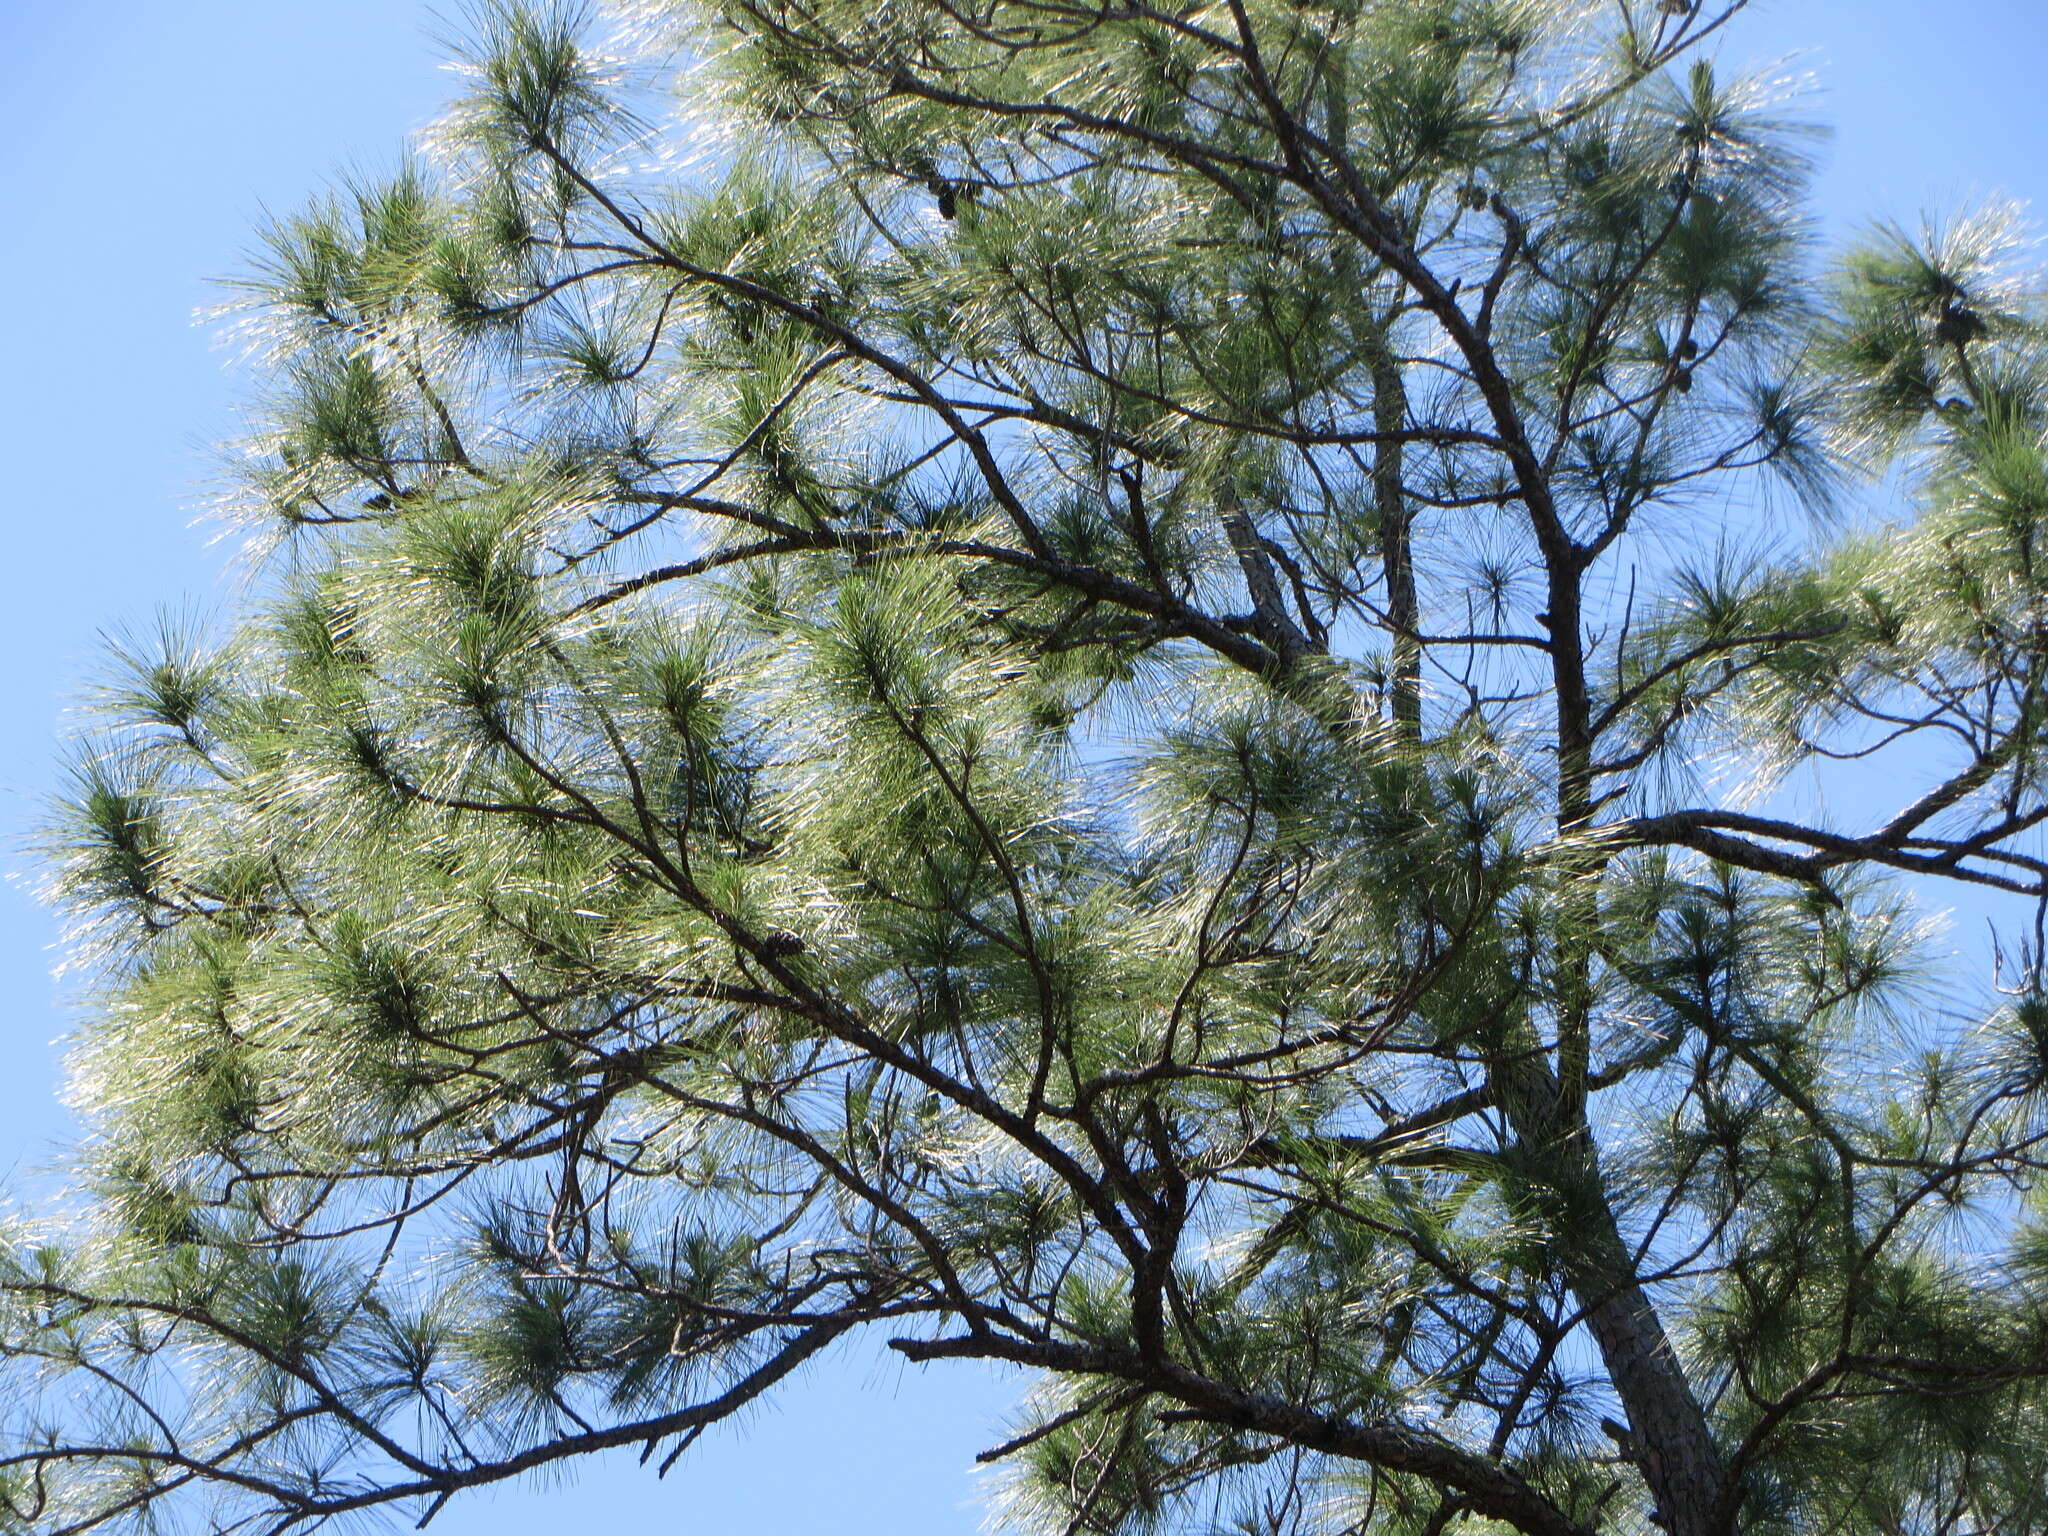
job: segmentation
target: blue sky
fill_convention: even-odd
[[[210,470],[208,445],[230,434],[240,380],[193,313],[219,296],[208,280],[235,270],[264,209],[290,210],[339,168],[386,166],[449,90],[421,0],[0,0],[0,213],[0,464],[0,503],[13,575],[0,616],[0,864],[22,870],[21,842],[52,782],[64,709],[89,675],[100,632],[168,604],[218,608],[232,602],[224,555],[191,523]],[[1998,191],[2048,207],[2048,6],[2034,0],[1759,0],[1720,45],[1729,62],[1783,59],[1819,77],[1809,111],[1831,125],[1814,210],[1836,237],[1873,215],[1910,220]],[[580,1525],[927,1535],[975,1528],[971,1455],[992,1440],[1001,1384],[956,1376],[926,1381],[889,1361],[863,1359],[821,1371],[741,1430],[704,1443],[661,1485],[623,1459],[614,1474],[587,1468],[578,1490],[518,1488],[451,1505],[434,1524],[446,1536],[522,1536],[573,1521]],[[53,1043],[66,1025],[52,971],[54,926],[20,879],[0,889],[0,1178],[38,1162],[62,1133]]]

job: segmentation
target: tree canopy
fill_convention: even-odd
[[[999,1361],[1030,1383],[996,1463],[1000,1520],[1032,1533],[1794,1533],[2009,1536],[2048,1529],[2047,795],[2048,317],[2003,209],[1816,250],[1797,105],[1712,56],[1741,0],[687,0],[597,14],[484,0],[459,46],[467,91],[406,164],[271,225],[231,308],[263,383],[222,509],[249,530],[257,581],[225,633],[169,625],[120,653],[47,846],[91,998],[72,1069],[87,1124],[71,1207],[11,1226],[0,1249],[0,1517],[11,1531],[290,1532],[379,1509],[423,1522],[463,1490],[621,1445],[686,1476],[691,1441],[862,1332],[926,1367]],[[2010,907],[1993,977],[1943,977],[1926,914],[1952,882]]]

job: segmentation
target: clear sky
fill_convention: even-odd
[[[223,555],[192,522],[209,473],[209,444],[230,434],[240,380],[193,313],[219,296],[208,281],[236,268],[262,211],[292,209],[337,168],[385,166],[448,92],[422,0],[0,0],[0,520],[9,575],[0,620],[0,865],[23,869],[22,841],[51,785],[65,706],[88,677],[99,632],[171,604],[219,609],[232,601]],[[1001,1385],[954,1375],[927,1380],[888,1361],[861,1359],[820,1371],[735,1433],[703,1443],[660,1485],[630,1462],[585,1471],[577,1490],[521,1488],[450,1504],[433,1526],[439,1536],[525,1536],[572,1522],[586,1530],[931,1535],[975,1529],[971,1455],[994,1440]],[[2048,208],[2048,3],[2041,0],[1757,0],[1719,48],[1729,63],[1782,60],[1817,77],[1808,110],[1833,126],[1814,206],[1835,236],[1876,215],[1909,220],[1999,192]],[[54,926],[19,878],[0,890],[0,1180],[36,1164],[63,1133],[53,1044],[66,1022],[52,974]]]

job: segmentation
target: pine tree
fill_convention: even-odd
[[[2048,1529],[2048,997],[2039,730],[2048,724],[2048,317],[1999,210],[1819,258],[1804,217],[1804,129],[1771,89],[1709,61],[1733,8],[1675,0],[679,0],[615,19],[488,0],[463,51],[468,91],[408,165],[272,226],[234,308],[266,384],[227,509],[251,530],[258,580],[228,633],[164,632],[123,651],[48,846],[93,998],[72,1071],[90,1127],[69,1212],[8,1231],[1,1268],[7,1527],[285,1533],[380,1507],[424,1520],[460,1491],[621,1445],[666,1468],[698,1435],[861,1333],[917,1362],[1004,1361],[1033,1382],[997,1462],[1003,1520],[1042,1532],[1976,1533]],[[1964,883],[2005,904],[1993,984],[1941,976],[1926,913]],[[1857,512],[1878,483],[1906,490],[1891,521]]]

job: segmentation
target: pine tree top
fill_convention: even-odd
[[[2031,1532],[2048,1520],[2048,1284],[2044,797],[2035,751],[2048,672],[2048,366],[2041,299],[2004,208],[1817,254],[1804,207],[1808,127],[1772,90],[1708,57],[1737,4],[1460,0],[1211,5],[690,0],[611,15],[491,2],[459,46],[466,92],[404,167],[272,224],[230,308],[264,384],[225,511],[249,531],[254,595],[222,634],[173,625],[120,650],[47,852],[95,998],[75,1048],[78,1199],[0,1248],[0,1358],[10,1389],[0,1509],[24,1533],[174,1526],[277,1535],[368,1510],[428,1518],[462,1491],[618,1445],[683,1468],[693,1439],[862,1332],[918,1362],[1000,1361],[1033,1373],[999,1466],[998,1518],[1025,1530],[1414,1533]],[[1931,983],[1941,881],[1998,893],[2011,933],[1965,1024]],[[1857,516],[1854,491],[1886,476],[1911,492],[1900,521]]]

